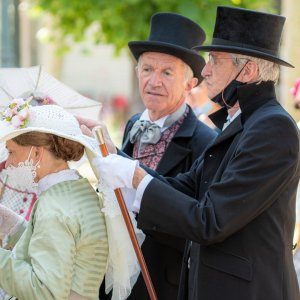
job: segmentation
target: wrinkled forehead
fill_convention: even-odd
[[[145,52],[139,57],[138,64],[141,65],[145,64],[162,65],[167,65],[171,67],[175,67],[177,65],[185,65],[185,62],[179,58],[175,56],[169,54],[158,52]]]
[[[211,51],[207,54],[210,56],[211,55],[215,57],[218,57],[231,58],[233,54],[228,52],[218,51]]]

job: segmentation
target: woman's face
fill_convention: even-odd
[[[5,167],[12,166],[17,167],[20,162],[22,162],[26,161],[29,157],[30,151],[32,147],[30,146],[23,146],[19,145],[12,140],[8,140],[6,143],[6,147],[8,152],[8,157],[6,161]]]

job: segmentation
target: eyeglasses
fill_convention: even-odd
[[[218,60],[223,59],[231,59],[232,61],[232,57],[217,57],[213,55],[210,53],[208,55],[208,60],[211,65],[216,65],[218,62]]]
[[[246,58],[230,57],[217,57],[210,53],[208,55],[208,60],[211,65],[217,65],[218,61],[219,60],[224,59],[228,59],[232,60],[234,64],[239,65],[241,62],[241,60],[245,60],[246,61],[242,63],[246,63],[250,60]]]

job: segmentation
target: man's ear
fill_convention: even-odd
[[[238,77],[237,80],[245,83],[255,82],[257,78],[258,74],[258,65],[253,61],[248,61],[244,67],[242,72],[241,73]]]
[[[198,81],[199,80],[195,77],[194,77],[190,79],[189,79],[187,83],[187,90],[190,92],[192,89],[193,88],[197,85]]]

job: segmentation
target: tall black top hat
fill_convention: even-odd
[[[285,21],[285,17],[277,15],[260,12],[238,8],[219,6],[217,9],[216,21],[213,35],[212,44],[208,46],[198,45],[195,49],[203,51],[219,51],[243,54],[268,60],[284,66],[293,67],[292,65],[278,57],[280,40],[283,27]]]
[[[205,34],[202,28],[197,24],[191,20],[185,17],[175,13],[155,13],[151,19],[151,30],[147,41],[132,41],[128,43],[130,49],[136,60],[137,60],[142,53],[147,52],[159,52],[169,54],[181,59],[190,66],[193,71],[195,77],[198,78],[198,83],[202,82],[201,72],[205,64],[205,60],[194,50],[191,49],[197,45],[201,45],[205,39]]]

